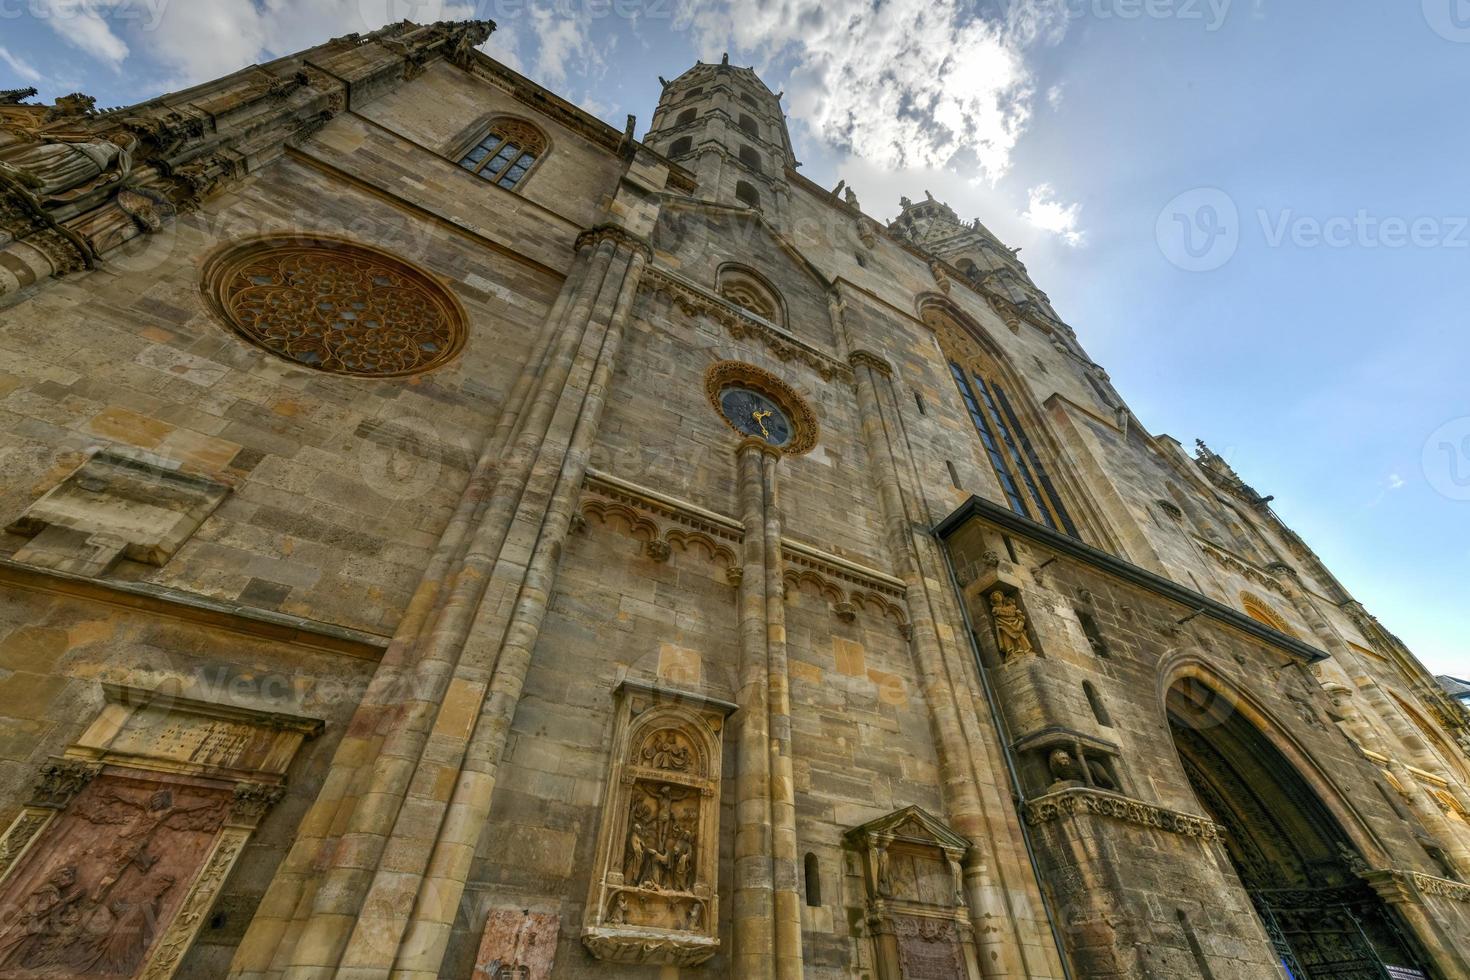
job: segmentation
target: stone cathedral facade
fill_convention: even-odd
[[[886,226],[863,212],[852,189],[818,187],[798,172],[778,98],[748,68],[701,63],[665,85],[648,130],[615,129],[476,51],[492,24],[401,25],[324,45],[138,106],[102,111],[81,95],[38,106],[25,91],[0,96],[0,949],[0,978],[901,980],[976,978],[1466,978],[1470,969],[1470,719],[1222,458],[1146,431],[1018,260],[990,231],[926,195]]]

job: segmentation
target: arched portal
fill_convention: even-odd
[[[1364,861],[1335,818],[1304,778],[1254,723],[1200,679],[1187,677],[1170,689],[1166,703],[1170,727],[1183,766],[1203,810],[1226,829],[1225,845],[1238,876],[1287,972],[1295,980],[1372,980],[1390,975],[1387,966],[1423,970],[1423,976],[1433,976],[1394,914],[1353,870]]]

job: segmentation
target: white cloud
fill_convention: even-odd
[[[32,82],[42,81],[42,77],[38,71],[27,62],[14,55],[4,47],[0,45],[0,60],[7,64],[23,81]]]
[[[1389,490],[1396,490],[1406,486],[1406,481],[1397,473],[1391,473],[1388,477],[1387,485]]]
[[[602,55],[593,43],[590,31],[593,19],[587,16],[566,16],[561,13],[559,4],[536,4],[530,8],[529,26],[539,45],[532,76],[538,83],[554,89],[567,81],[568,68],[575,64],[595,68],[603,64]]]
[[[1076,247],[1085,243],[1085,233],[1077,228],[1081,206],[1075,203],[1064,204],[1057,200],[1050,184],[1044,183],[1030,189],[1028,209],[1020,216],[1027,222],[1038,229],[1053,233],[1069,246]]]
[[[66,42],[110,67],[116,69],[129,54],[129,47],[113,29],[105,16],[113,11],[115,4],[102,0],[37,0],[31,10]]]
[[[420,23],[465,19],[475,16],[474,4],[468,0],[311,0],[264,0],[263,6],[249,0],[174,0],[163,6],[155,23],[135,29],[127,36],[173,75],[166,87],[180,87],[208,81],[255,63],[317,45],[334,36],[370,32],[390,22],[411,19]]]
[[[1023,0],[1000,21],[981,19],[966,0],[758,0],[700,8],[690,22],[704,59],[715,60],[723,50],[758,52],[768,65],[789,58],[792,66],[789,88],[791,112],[826,143],[886,167],[945,167],[959,159],[971,160],[990,181],[1006,173],[1012,152],[1030,117],[1034,95],[1032,77],[1024,62],[1023,46],[1047,35],[1031,18],[1032,11],[1049,9],[1061,0]]]
[[[1055,109],[1059,108],[1063,101],[1064,97],[1064,90],[1060,83],[1049,88],[1046,95],[1047,101],[1051,108]]]

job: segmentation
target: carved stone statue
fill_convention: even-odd
[[[670,856],[671,871],[670,876],[670,886],[679,891],[691,891],[693,883],[693,833],[687,829],[676,827],[676,837]]]
[[[625,894],[620,892],[614,899],[610,910],[607,919],[608,924],[619,926],[625,924],[628,907]]]
[[[137,143],[136,137],[126,133],[114,133],[104,137],[87,134],[46,134],[37,142],[8,148],[0,162],[0,173],[21,184],[44,205],[53,206],[77,203],[98,191],[123,180],[132,170],[132,155]]]
[[[858,199],[853,189],[849,187],[845,189],[844,198],[846,204],[854,208],[860,208]]]
[[[79,971],[130,976],[140,964],[159,924],[159,909],[165,895],[177,883],[171,874],[155,874],[147,877],[134,892],[98,909],[87,926],[87,933],[93,938],[88,942],[78,944],[69,960]]]
[[[630,829],[625,859],[624,881],[634,886],[640,885],[645,873],[650,851],[644,825],[640,818],[641,804],[635,804],[636,810]]]
[[[1058,781],[1072,781],[1081,782],[1085,780],[1082,771],[1070,752],[1059,748],[1052,751],[1048,757],[1048,764],[1052,777]]]
[[[1084,757],[1088,773],[1094,786],[1101,789],[1112,791],[1119,789],[1105,765],[1096,759]]]
[[[645,744],[642,753],[642,760],[645,765],[660,769],[682,771],[688,768],[690,757],[689,749],[674,732],[666,730],[657,733]]]
[[[966,905],[963,877],[963,870],[960,862],[952,857],[948,857],[947,862],[950,870],[954,895],[954,902],[957,907],[962,907]]]
[[[0,969],[30,969],[47,965],[68,936],[74,933],[79,915],[75,905],[83,898],[84,888],[79,884],[76,867],[68,865],[58,869],[40,886],[27,897],[22,908],[14,912],[15,926],[11,934],[0,942]]]
[[[995,626],[998,646],[1003,657],[1009,659],[1013,656],[1031,655],[1034,651],[1026,629],[1026,617],[1017,603],[1003,592],[997,589],[990,593],[990,607]]]
[[[883,897],[891,897],[894,891],[888,852],[886,847],[881,847],[876,850],[877,860],[877,887],[879,895]]]

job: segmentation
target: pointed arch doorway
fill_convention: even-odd
[[[1363,860],[1334,817],[1309,784],[1260,729],[1216,691],[1196,678],[1184,678],[1170,689],[1166,701],[1169,724],[1181,762],[1203,810],[1228,831],[1223,841],[1232,863],[1289,977],[1295,980],[1377,980],[1434,976],[1394,914],[1352,870]]]

